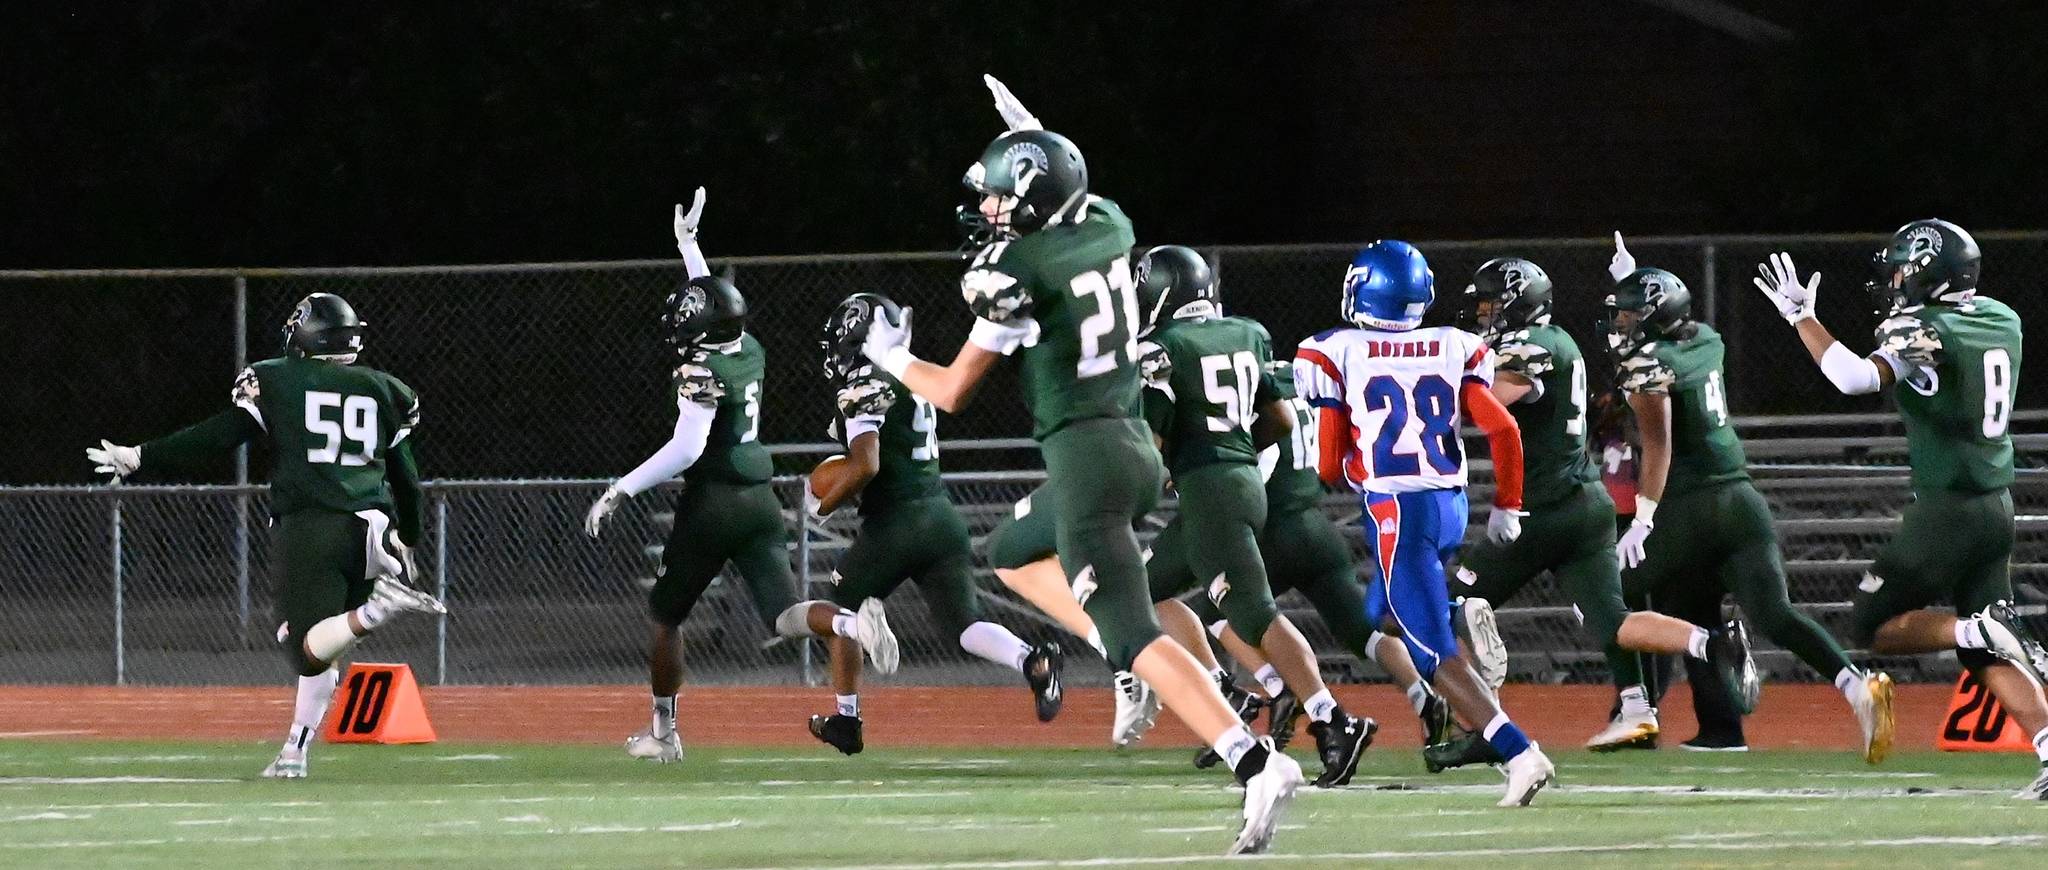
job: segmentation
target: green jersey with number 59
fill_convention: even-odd
[[[1270,517],[1318,508],[1325,493],[1317,468],[1320,454],[1318,417],[1307,401],[1296,395],[1291,362],[1283,360],[1267,365],[1278,393],[1293,415],[1294,427],[1290,437],[1282,439],[1269,450],[1275,464],[1267,479],[1266,488]]]
[[[1959,491],[1973,494],[2007,488],[2014,478],[2014,456],[2008,426],[2016,402],[2022,343],[2021,319],[2008,305],[1980,295],[1962,306],[1930,305],[1885,319],[1877,329],[1879,351],[1910,366],[1912,373],[1896,382],[1894,392],[1906,426],[1913,485],[1916,492]]]
[[[1669,395],[1671,406],[1671,461],[1664,497],[1735,480],[1747,480],[1746,457],[1729,415],[1723,377],[1725,346],[1717,331],[1705,324],[1695,324],[1696,334],[1682,341],[1652,341],[1621,362],[1616,382],[1625,394]]]
[[[972,312],[988,325],[977,325],[977,343],[1003,353],[1021,354],[1023,389],[1034,418],[1034,438],[1041,440],[1071,423],[1084,419],[1132,417],[1138,399],[1137,340],[1139,314],[1129,252],[1136,239],[1130,222],[1114,201],[1090,196],[1078,219],[1051,225],[1018,239],[995,243],[982,250],[960,284]]]
[[[1176,474],[1213,463],[1256,464],[1257,455],[1250,429],[1259,409],[1280,396],[1268,367],[1272,361],[1271,339],[1266,329],[1254,321],[1239,316],[1196,320],[1172,320],[1160,325],[1140,347],[1140,374],[1144,384],[1143,413],[1153,432],[1162,438],[1168,468]]]
[[[394,376],[374,369],[315,358],[289,356],[253,363],[241,373],[232,390],[232,401],[262,426],[272,447],[271,513],[280,516],[310,508],[349,513],[375,508],[396,514],[385,470],[388,453],[409,436],[419,420],[419,400],[414,392]],[[165,450],[144,445],[145,465],[150,462],[152,449]]]
[[[768,482],[772,474],[772,464],[768,453],[758,440],[766,355],[759,341],[750,334],[744,334],[736,341],[696,348],[673,374],[679,398],[717,411],[702,454],[684,473],[685,482],[710,481],[747,484]]]
[[[1508,407],[1520,427],[1524,461],[1524,506],[1534,508],[1573,496],[1586,483],[1599,480],[1599,474],[1587,450],[1587,380],[1584,360],[1576,343],[1565,330],[1546,322],[1500,336],[1493,345],[1497,355],[1496,372],[1515,374],[1538,386],[1539,390]]]
[[[833,426],[833,435],[850,448],[855,439],[869,432],[877,433],[880,466],[876,475],[860,493],[860,514],[872,517],[897,504],[943,495],[938,458],[937,409],[873,365],[865,365],[852,371],[837,393],[838,415]]]

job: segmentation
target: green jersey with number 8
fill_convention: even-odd
[[[1916,492],[1988,492],[2008,487],[2014,478],[2014,455],[2008,427],[2016,401],[2022,342],[2021,319],[2008,305],[1981,295],[1960,306],[1929,305],[1888,318],[1876,329],[1880,353],[1901,361],[1913,371],[1896,382],[1894,392],[1906,426],[1913,486]]]
[[[961,280],[962,292],[974,314],[988,325],[977,325],[978,345],[1021,356],[1023,388],[1034,418],[1034,438],[1041,440],[1073,422],[1096,418],[1132,418],[1138,400],[1137,335],[1139,314],[1129,252],[1136,239],[1130,221],[1113,201],[1090,196],[1078,219],[1054,224],[1018,239],[995,243],[982,250]]]
[[[744,334],[736,341],[697,348],[673,374],[679,398],[717,411],[702,454],[683,474],[686,482],[709,481],[744,484],[766,483],[772,476],[772,464],[767,450],[758,442],[765,369],[765,353],[759,341],[750,334]]]
[[[1280,397],[1270,371],[1272,355],[1270,335],[1263,326],[1246,318],[1226,317],[1197,320],[1172,320],[1160,325],[1140,347],[1140,372],[1144,385],[1143,410],[1150,429],[1163,439],[1168,468],[1176,474],[1213,463],[1256,464],[1257,455],[1250,429],[1259,409]]]
[[[1748,479],[1745,453],[1731,422],[1725,390],[1724,365],[1725,345],[1713,327],[1700,323],[1692,337],[1679,341],[1664,340],[1647,343],[1621,362],[1617,380],[1619,388],[1627,394],[1667,395],[1671,403],[1671,460],[1664,498],[1730,481]]]
[[[860,512],[864,517],[879,514],[892,505],[943,495],[938,456],[937,409],[873,365],[865,365],[853,370],[837,393],[838,414],[831,434],[850,448],[855,439],[868,432],[877,433],[880,468],[860,493]]]
[[[1584,358],[1574,340],[1560,327],[1544,323],[1501,335],[1493,344],[1497,355],[1496,371],[1515,374],[1538,386],[1541,392],[1508,406],[1520,429],[1524,457],[1524,505],[1533,508],[1576,495],[1584,484],[1600,479],[1587,449],[1587,381]]]

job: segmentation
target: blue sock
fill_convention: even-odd
[[[1501,758],[1510,760],[1529,749],[1532,744],[1522,730],[1508,719],[1505,713],[1500,713],[1484,729],[1485,739]]]

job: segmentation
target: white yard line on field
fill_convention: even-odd
[[[0,739],[16,739],[55,736],[86,735],[99,733],[95,730],[87,729],[71,729],[67,730],[39,730],[0,732]]]
[[[232,783],[241,780],[222,778],[199,778],[131,776],[72,777],[28,776],[0,776],[0,784],[63,785],[146,784],[177,784]]]

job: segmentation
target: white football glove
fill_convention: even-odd
[[[706,198],[706,189],[700,186],[695,191],[692,203],[686,212],[681,204],[675,205],[674,231],[677,243],[681,247],[696,239]]]
[[[803,497],[803,505],[805,513],[810,519],[821,523],[827,520],[831,514],[819,511],[822,505],[821,499],[813,490],[810,478],[806,476],[804,480]]]
[[[625,494],[613,486],[608,486],[604,493],[593,503],[587,514],[585,522],[585,532],[594,539],[599,536],[603,522],[625,500]]]
[[[1616,252],[1610,262],[1608,270],[1613,280],[1619,282],[1637,269],[1636,259],[1626,250],[1622,235],[1619,231],[1614,231],[1614,240]]]
[[[140,462],[139,449],[135,447],[117,445],[102,438],[99,447],[89,447],[85,449],[86,458],[95,465],[95,472],[111,474],[118,480],[131,474],[139,468]]]
[[[402,580],[409,584],[417,583],[422,577],[418,567],[416,549],[396,539],[395,534],[392,541],[392,548],[402,567]]]
[[[1036,117],[1023,106],[1006,85],[991,75],[984,74],[983,79],[994,98],[996,108],[1012,132],[1023,130],[1040,130],[1044,128]]]
[[[891,323],[885,315],[871,318],[868,333],[863,342],[862,349],[864,356],[894,376],[900,378],[911,357],[909,350],[912,332],[912,309],[906,306],[902,311],[901,323]]]
[[[1789,253],[1781,252],[1770,256],[1768,264],[1758,264],[1759,276],[1752,281],[1773,304],[1788,323],[1794,324],[1814,316],[1820,273],[1814,273],[1809,281],[1802,285]]]
[[[1525,511],[1521,511],[1496,506],[1491,509],[1487,525],[1487,535],[1490,540],[1499,544],[1506,544],[1515,541],[1522,532],[1520,518],[1527,515]]]
[[[1632,522],[1617,544],[1616,552],[1624,568],[1633,569],[1646,560],[1646,542],[1654,528],[1654,516],[1658,502],[1638,494],[1635,500],[1636,513]]]

